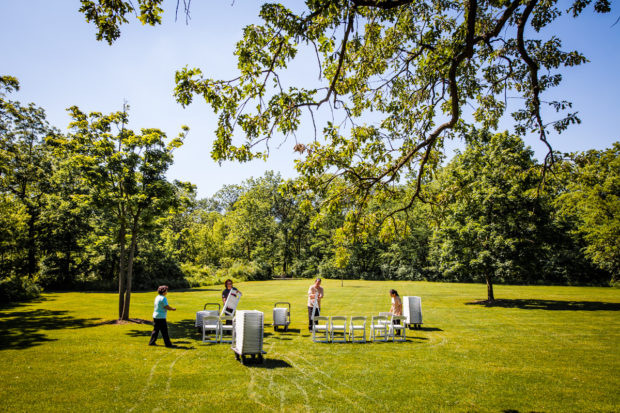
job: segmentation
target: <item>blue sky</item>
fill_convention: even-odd
[[[10,98],[24,102],[34,102],[45,109],[51,124],[65,131],[69,118],[65,109],[75,104],[85,111],[111,112],[120,110],[125,99],[129,102],[132,128],[155,127],[162,129],[170,136],[176,136],[183,124],[188,125],[191,130],[185,144],[175,155],[175,163],[169,173],[169,178],[189,181],[197,185],[199,197],[210,196],[224,185],[239,183],[245,179],[262,175],[267,170],[280,171],[284,177],[295,177],[293,162],[296,156],[292,150],[293,142],[286,142],[272,151],[268,162],[259,161],[243,164],[228,162],[219,165],[211,159],[210,152],[216,120],[209,107],[198,99],[185,110],[174,101],[174,71],[185,66],[198,67],[209,77],[226,79],[236,72],[236,62],[232,53],[245,25],[256,22],[261,2],[248,0],[192,1],[191,22],[186,26],[182,15],[175,23],[174,14],[175,0],[166,0],[163,24],[157,27],[143,26],[136,22],[123,26],[121,38],[111,46],[95,40],[95,27],[86,23],[79,11],[79,0],[0,0],[0,37],[2,44],[0,55],[0,74],[16,76],[21,82],[21,91]],[[606,148],[619,139],[620,89],[620,23],[612,27],[618,16],[617,10],[607,15],[595,15],[589,10],[577,20],[565,16],[546,34],[554,34],[562,39],[564,50],[581,50],[591,63],[563,71],[563,85],[542,98],[549,100],[561,98],[572,101],[583,123],[560,135],[551,135],[550,140],[555,149],[564,152]],[[525,140],[541,158],[545,152],[534,135]],[[500,128],[511,128],[508,118]],[[300,68],[299,78],[303,80],[307,74]]]

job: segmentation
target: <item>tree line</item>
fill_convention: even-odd
[[[244,280],[296,277],[484,282],[492,300],[494,283],[605,285],[617,283],[620,272],[620,142],[610,148],[570,154],[556,154],[553,167],[542,181],[540,164],[518,135],[470,129],[465,148],[450,159],[437,159],[439,166],[420,180],[414,169],[387,191],[370,192],[364,219],[356,219],[356,200],[337,193],[346,190],[346,182],[334,174],[328,187],[309,189],[304,179],[284,180],[274,171],[236,185],[225,185],[210,198],[197,199],[195,187],[188,182],[168,181],[164,175],[173,161],[174,150],[181,146],[188,128],[183,127],[179,136],[171,139],[158,129],[129,130],[128,106],[113,114],[85,113],[75,106],[69,109],[72,120],[65,134],[47,123],[43,108],[10,100],[9,95],[20,88],[16,78],[4,75],[0,80],[0,297],[9,301],[34,296],[42,289],[90,289],[119,291],[119,318],[128,318],[132,289],[149,289],[163,283],[175,288],[221,283],[225,278]],[[413,192],[419,200],[411,202]]]

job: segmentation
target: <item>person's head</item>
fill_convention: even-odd
[[[390,291],[390,295],[394,297],[397,296],[398,296],[398,292],[396,290],[392,289]]]
[[[233,281],[231,279],[227,279],[225,282],[225,288],[227,289],[231,289],[233,285]]]
[[[168,289],[169,287],[165,285],[162,285],[158,287],[158,294],[163,295],[165,295],[168,291]]]
[[[317,278],[316,280],[315,278],[315,283],[314,283],[316,287],[320,286],[322,280],[320,279],[322,278]]]

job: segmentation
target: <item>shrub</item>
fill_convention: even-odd
[[[35,279],[28,277],[11,276],[7,278],[0,280],[0,301],[1,303],[20,301],[35,298],[39,296],[41,290]]]

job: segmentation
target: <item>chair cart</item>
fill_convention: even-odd
[[[203,308],[203,310],[197,312],[196,314],[195,327],[201,332],[203,325],[203,317],[208,316],[219,316],[221,307],[219,303],[206,303]],[[217,306],[217,310],[207,310],[207,307],[214,307]]]
[[[406,318],[405,325],[410,329],[419,329],[422,323],[422,319],[421,298],[417,296],[404,296],[403,299],[403,314]]]
[[[247,360],[246,357],[250,357],[254,361],[260,363],[264,362],[263,355],[267,353],[262,350],[263,346],[263,326],[264,314],[259,311],[240,310],[236,312],[233,323],[232,344],[231,349],[234,351],[236,359],[245,364]]]
[[[273,323],[274,331],[278,331],[278,327],[284,327],[284,331],[287,331],[290,323],[290,311],[291,305],[287,302],[278,302],[274,304],[273,313]],[[288,307],[278,307],[278,305],[285,305]]]

